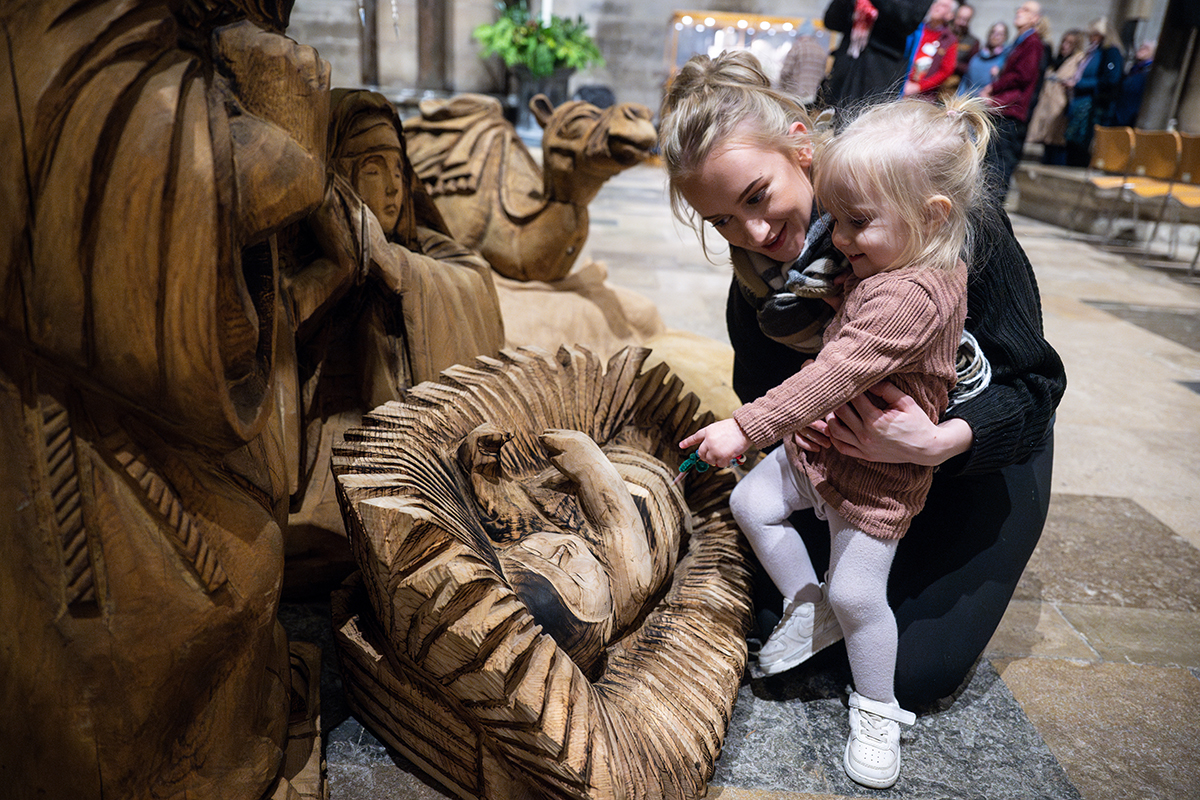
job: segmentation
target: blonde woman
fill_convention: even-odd
[[[993,368],[989,385],[945,412],[886,380],[862,391],[838,389],[833,404],[818,401],[827,388],[793,390],[808,383],[809,338],[796,333],[816,325],[821,350],[819,300],[804,300],[783,288],[788,274],[805,275],[815,253],[826,257],[839,244],[863,266],[894,265],[908,258],[868,257],[855,238],[841,238],[861,217],[836,187],[854,188],[842,166],[853,162],[855,136],[834,140],[815,176],[836,213],[822,218],[815,203],[812,124],[801,106],[773,90],[751,55],[728,52],[716,58],[696,56],[677,74],[660,113],[660,139],[674,210],[703,234],[709,225],[729,243],[735,274],[726,314],[735,354],[733,384],[747,406],[701,438],[699,456],[719,465],[749,446],[783,438],[789,458],[767,456],[778,472],[777,495],[787,490],[794,463],[848,456],[863,470],[887,474],[893,465],[910,465],[916,473],[936,466],[925,502],[899,541],[865,534],[849,539],[868,544],[877,568],[893,561],[885,613],[873,599],[886,628],[893,617],[895,650],[875,661],[875,677],[852,667],[856,681],[855,738],[869,720],[881,766],[852,768],[882,786],[893,780],[899,761],[891,728],[902,706],[922,707],[950,695],[960,686],[997,626],[1045,521],[1049,495],[1053,412],[1066,384],[1060,359],[1042,336],[1036,282],[1002,212],[978,207],[976,236],[966,250],[973,274],[966,287],[967,324]],[[817,605],[827,603],[818,575],[826,571],[831,528],[808,511],[788,516],[779,529],[780,557],[764,548],[770,580],[761,587],[760,627],[775,629],[779,610],[812,620],[797,626],[815,651],[825,639],[858,638],[859,629],[815,623]],[[854,329],[849,320],[862,310],[863,284],[907,275],[907,268],[854,278],[849,292],[828,298],[842,318],[818,359],[829,375]],[[962,200],[942,202],[913,182],[910,193],[939,234],[964,211]],[[891,153],[902,174],[940,179],[943,158],[925,166],[924,141],[898,155],[893,148],[864,150]],[[922,101],[900,101],[906,109],[916,102],[967,129],[977,112],[954,106],[956,115]],[[956,329],[957,301],[936,304],[946,328]],[[907,142],[918,126],[904,122],[889,125],[889,135]],[[925,274],[949,286],[959,268]],[[763,405],[754,401],[795,377],[796,381]],[[794,325],[766,324],[780,307]],[[853,177],[872,180],[882,172],[874,167]],[[901,324],[894,335],[925,338]],[[791,488],[809,493],[813,487],[806,477]],[[783,650],[768,666],[787,669]],[[851,510],[844,504],[821,497],[822,504]]]
[[[750,448],[768,446],[813,423],[885,378],[914,399],[932,421],[946,410],[955,380],[955,361],[966,313],[966,266],[958,257],[967,239],[969,212],[985,200],[983,162],[991,127],[984,102],[958,98],[947,108],[916,98],[872,107],[815,150],[812,170],[817,202],[830,213],[832,242],[850,264],[852,273],[814,361],[764,397],[737,410],[732,418],[711,424],[680,443],[710,464],[727,464]],[[809,454],[792,444],[771,452],[739,483],[731,498],[731,511],[772,579],[791,602],[758,656],[760,667],[769,674],[792,668],[844,634],[856,689],[850,699],[851,732],[844,757],[845,770],[854,781],[878,789],[893,785],[899,773],[899,724],[915,720],[893,697],[897,627],[887,600],[887,579],[896,546],[925,500],[934,468],[911,464],[867,464],[832,449]],[[732,148],[711,157],[701,171],[679,185],[685,201],[719,229],[733,222],[740,180],[729,176],[755,174],[746,162],[761,158],[754,148]],[[826,584],[810,579],[793,592],[795,575],[816,575],[800,538],[785,524],[793,512],[810,508],[830,523],[832,556]]]

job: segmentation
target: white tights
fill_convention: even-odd
[[[738,483],[730,499],[732,513],[767,573],[786,600],[813,602],[820,598],[818,580],[802,538],[787,519],[793,512],[810,508],[830,525],[831,549],[827,588],[828,599],[842,627],[856,691],[871,699],[886,703],[894,702],[894,681],[897,641],[896,620],[887,600],[887,580],[898,539],[884,540],[859,531],[828,506],[808,480],[789,463],[782,446],[771,452]]]

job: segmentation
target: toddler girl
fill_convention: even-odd
[[[852,268],[816,359],[771,391],[680,443],[708,463],[724,466],[747,449],[784,441],[741,481],[730,498],[733,513],[764,568],[786,599],[782,619],[760,651],[759,665],[768,675],[787,670],[844,636],[855,686],[850,698],[850,733],[843,764],[851,779],[876,789],[893,786],[899,774],[899,723],[912,724],[915,715],[900,708],[893,694],[898,629],[885,592],[896,544],[925,502],[934,468],[908,463],[875,463],[856,459],[831,448],[806,453],[791,436],[885,379],[913,398],[934,422],[947,407],[966,311],[967,269],[960,256],[968,251],[970,213],[985,200],[983,159],[991,129],[985,106],[975,98],[957,97],[944,106],[915,98],[871,107],[810,152],[813,192],[832,224],[832,241]],[[739,223],[739,208],[765,174],[770,186],[780,187],[778,151],[761,147],[749,136],[713,150],[701,168],[676,187],[686,202],[717,229]],[[787,519],[796,510],[811,508],[829,524],[831,537],[830,569],[823,584],[816,576],[803,541]],[[782,213],[779,231],[764,231],[756,250],[785,253],[792,225]],[[781,202],[765,192],[759,202]],[[803,273],[801,262],[790,273]]]

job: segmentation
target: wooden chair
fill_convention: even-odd
[[[1176,180],[1172,184],[1171,190],[1164,198],[1162,211],[1147,241],[1146,254],[1156,235],[1159,223],[1169,207],[1174,207],[1175,211],[1170,239],[1170,258],[1175,259],[1178,245],[1178,230],[1183,209],[1193,210],[1200,209],[1200,134],[1181,133],[1180,138],[1180,154]],[[1188,271],[1189,276],[1193,276],[1200,254],[1200,243],[1190,263]]]
[[[1117,203],[1129,173],[1135,147],[1135,137],[1133,129],[1127,126],[1104,126],[1097,125],[1094,130],[1091,158],[1085,176],[1091,195],[1095,200],[1106,194],[1110,197],[1106,231],[1103,240],[1107,241],[1112,225]],[[1071,219],[1077,220],[1087,192],[1081,192]]]
[[[1132,217],[1135,229],[1140,218],[1141,202],[1162,198],[1163,202],[1155,219],[1155,231],[1166,208],[1166,200],[1179,176],[1179,169],[1181,150],[1181,137],[1178,132],[1134,129],[1134,149],[1129,160],[1127,173],[1118,198],[1131,200],[1133,205]],[[1147,240],[1147,248],[1153,236],[1153,232]]]

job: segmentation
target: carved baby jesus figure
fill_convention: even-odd
[[[701,796],[719,753],[744,670],[750,572],[740,534],[727,511],[732,475],[713,469],[686,482],[686,498],[674,484],[680,440],[711,419],[664,364],[642,372],[649,349],[629,347],[604,364],[590,350],[563,347],[557,353],[522,348],[447,369],[438,381],[414,386],[401,401],[375,408],[334,454],[333,469],[361,577],[335,596],[334,623],[350,705],[385,741],[411,757],[458,796],[503,800],[514,797],[655,798],[679,800]]]
[[[586,674],[607,645],[629,630],[666,583],[675,566],[682,534],[691,530],[691,517],[680,493],[672,486],[665,465],[643,452],[615,445],[606,451],[581,431],[550,429],[537,438],[553,468],[523,480],[510,475],[502,458],[504,446],[514,437],[487,422],[470,432],[458,449],[458,462],[468,477],[485,528],[495,544],[506,578],[534,617]]]

